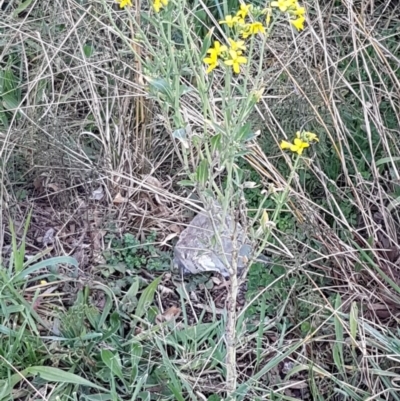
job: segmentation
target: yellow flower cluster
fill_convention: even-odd
[[[297,0],[280,0],[276,1],[272,1],[269,6],[277,8],[282,12],[287,12],[290,16],[290,23],[299,31],[304,29],[305,17],[305,8],[300,6]]]
[[[154,10],[158,13],[159,12],[161,8],[166,7],[168,4],[168,0],[154,0],[153,5]]]
[[[225,65],[231,66],[234,72],[238,74],[240,71],[240,65],[247,63],[247,58],[242,55],[243,51],[246,50],[245,42],[241,40],[235,41],[229,37],[229,47],[221,44],[218,40],[214,42],[214,47],[209,49],[207,53],[209,56],[203,59],[204,63],[208,64],[207,73],[209,73],[215,69],[219,65],[219,61],[222,59]]]
[[[300,155],[302,154],[304,149],[309,147],[311,143],[315,141],[320,141],[319,140],[316,134],[311,132],[304,131],[302,132],[298,131],[296,134],[296,137],[292,143],[282,140],[280,147],[282,149],[288,149],[291,151]]]
[[[119,4],[120,8],[125,8],[127,6],[132,6],[132,4],[131,0],[117,0],[115,1]]]
[[[220,24],[226,24],[230,29],[234,29],[245,39],[252,35],[259,33],[265,33],[265,28],[261,22],[246,22],[246,18],[250,16],[251,12],[253,9],[253,5],[241,4],[239,11],[234,16],[230,15],[225,16],[225,20],[219,21]]]
[[[228,38],[229,46],[223,45],[217,41],[214,42],[214,47],[207,50],[208,57],[203,59],[204,63],[208,65],[207,73],[209,73],[219,66],[221,59],[224,65],[231,67],[237,75],[240,71],[240,64],[247,64],[247,58],[242,54],[246,50],[245,41],[239,39],[240,36],[245,39],[258,33],[265,33],[265,27],[259,22],[246,22],[246,19],[252,10],[253,6],[251,5],[241,4],[239,9],[236,15],[227,15],[224,20],[219,21],[220,24],[226,24],[233,32],[236,39]]]
[[[305,16],[305,8],[300,6],[297,0],[279,0],[277,1],[271,1],[268,8],[261,9],[250,4],[241,4],[239,9],[235,15],[226,15],[224,19],[218,22],[221,24],[225,24],[232,32],[234,39],[228,37],[229,46],[223,45],[217,41],[214,42],[214,47],[207,51],[208,56],[203,59],[204,63],[208,65],[207,69],[207,73],[209,73],[219,66],[222,60],[224,65],[231,66],[233,70],[237,75],[240,71],[240,64],[247,64],[247,59],[242,53],[247,49],[243,41],[238,38],[247,39],[253,35],[260,34],[264,34],[269,26],[272,18],[273,8],[278,8],[280,12],[287,12],[291,17],[290,22],[296,29],[300,30],[304,29]],[[261,16],[265,16],[265,25],[257,20]],[[156,1],[169,1],[167,0],[153,0]]]
[[[153,7],[156,13],[157,12],[158,13],[161,9],[162,8],[167,6],[168,4],[168,0],[153,0]],[[132,0],[117,0],[115,1],[119,4],[120,8],[124,8],[128,6],[132,6]]]

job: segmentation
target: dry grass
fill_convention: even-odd
[[[258,144],[253,143],[247,160],[261,176],[260,182],[284,188],[291,159],[277,148],[280,140],[303,127],[318,133],[321,140],[307,163],[307,183],[301,171],[291,186],[289,205],[295,229],[291,232],[277,230],[275,236],[284,246],[273,250],[287,270],[282,278],[293,278],[286,299],[276,307],[273,319],[264,308],[260,315],[249,317],[239,311],[238,372],[239,383],[246,387],[248,399],[268,399],[271,390],[278,399],[365,399],[398,400],[400,342],[396,328],[400,317],[399,224],[398,214],[400,97],[399,6],[396,2],[358,1],[352,6],[310,0],[308,28],[299,36],[288,31],[268,42],[271,59],[264,61],[266,95],[258,106],[252,124],[263,131]],[[117,29],[130,38],[133,29],[125,24],[118,6],[113,6],[112,17],[116,25],[111,27],[101,2],[92,2],[88,8],[73,0],[35,2],[17,17],[12,15],[13,3],[1,2],[0,23],[0,69],[12,69],[20,96],[11,108],[0,91],[1,106],[7,108],[8,126],[0,125],[0,161],[2,212],[0,216],[0,245],[7,260],[10,253],[9,217],[15,222],[17,235],[21,237],[26,216],[32,209],[32,222],[27,238],[27,255],[34,255],[51,245],[50,255],[71,255],[80,261],[79,280],[58,287],[38,301],[42,315],[53,319],[53,301],[66,311],[71,290],[78,292],[84,280],[100,280],[92,266],[104,263],[103,252],[108,245],[105,234],[132,232],[143,237],[155,228],[164,249],[172,249],[172,240],[187,222],[186,206],[195,211],[198,204],[176,184],[183,176],[167,121],[153,101],[148,99],[140,78],[141,66],[135,63],[127,44],[120,40]],[[143,358],[158,355],[160,365],[168,365],[183,384],[185,394],[193,390],[192,399],[203,399],[217,391],[224,379],[222,370],[197,367],[196,358],[207,364],[221,352],[221,343],[188,350],[180,347],[171,363],[161,345],[171,341],[170,332],[159,332]],[[160,291],[158,306],[161,311],[185,299],[183,324],[188,327],[202,322],[204,310],[210,323],[224,315],[223,287],[164,299]],[[196,109],[196,97],[184,96],[181,111],[195,128],[203,123],[201,111]],[[161,285],[176,291],[177,284],[168,278]],[[213,333],[222,338],[224,318]],[[306,306],[312,312],[304,318],[300,310]],[[55,230],[49,243],[43,241],[50,230]],[[258,297],[274,288],[273,281]],[[115,297],[113,307],[124,303]],[[142,277],[148,284],[155,277]]]

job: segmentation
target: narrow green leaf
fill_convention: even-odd
[[[76,259],[68,256],[62,256],[60,257],[56,257],[39,262],[22,271],[14,276],[11,281],[16,282],[23,279],[27,276],[43,268],[54,266],[61,264],[68,264],[72,265],[78,269],[78,263]]]
[[[397,161],[400,161],[400,157],[385,157],[380,159],[375,162],[376,166],[380,166],[380,165]]]
[[[212,28],[206,35],[204,38],[201,49],[200,54],[201,59],[203,59],[207,54],[207,52],[211,45],[214,28]]]
[[[358,330],[358,310],[357,303],[353,302],[351,306],[350,315],[350,319],[349,323],[350,327],[350,333],[352,337],[351,341],[352,341],[353,346],[357,345],[355,344]]]
[[[178,185],[183,186],[193,187],[195,186],[195,182],[194,182],[190,180],[183,180],[178,182]]]
[[[209,174],[209,168],[208,163],[206,159],[203,159],[197,168],[196,173],[196,179],[199,184],[204,187],[206,184],[208,180]]]
[[[335,342],[333,346],[333,358],[337,368],[340,372],[344,372],[343,342],[344,340],[343,333],[343,326],[341,321],[338,316],[340,312],[342,304],[341,298],[340,294],[337,294],[335,302],[335,308],[336,312],[334,316],[334,324],[336,337]]]
[[[19,374],[13,375],[10,381],[11,388],[13,387],[20,381],[25,377],[38,375],[44,380],[51,382],[64,383],[68,383],[85,386],[97,389],[106,392],[110,392],[107,389],[97,385],[88,380],[81,377],[75,374],[56,368],[52,367],[40,366],[34,366],[25,369]]]

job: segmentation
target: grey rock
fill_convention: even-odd
[[[174,249],[174,267],[179,269],[184,274],[195,274],[205,272],[214,271],[221,274],[225,277],[229,277],[229,272],[227,267],[224,262],[224,253],[229,264],[232,264],[232,256],[234,245],[232,241],[235,225],[230,216],[225,217],[225,222],[222,222],[222,207],[214,201],[210,215],[205,212],[200,213],[192,220],[190,224],[181,234],[179,240]],[[239,276],[246,265],[248,258],[252,251],[251,245],[245,235],[243,228],[237,222],[236,231],[237,245],[239,248],[237,264],[238,270]],[[214,230],[214,226],[218,230],[221,241],[218,241]],[[268,260],[266,257],[261,257],[261,261]]]

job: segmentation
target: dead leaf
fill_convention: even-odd
[[[93,249],[96,251],[103,250],[103,246],[102,241],[103,237],[106,235],[106,231],[104,230],[97,230],[91,232],[91,238],[93,245]]]
[[[213,276],[212,279],[212,280],[217,286],[221,284],[223,282],[217,277]]]
[[[162,189],[163,188],[162,185],[158,179],[154,177],[149,175],[150,176],[142,175],[142,177],[145,183],[149,184],[154,187]]]
[[[41,192],[43,189],[43,177],[39,176],[34,179],[33,184],[36,191]]]
[[[118,192],[118,193],[115,197],[113,201],[114,205],[115,204],[125,203],[128,202],[128,199],[122,196],[120,192]]]
[[[160,291],[162,296],[165,295],[170,295],[174,293],[174,290],[171,289],[163,285],[158,285],[158,290]]]
[[[168,227],[170,231],[174,232],[175,233],[180,234],[182,230],[182,228],[176,224],[173,224]]]
[[[172,233],[168,235],[167,236],[162,242],[160,245],[166,245],[168,241],[169,241],[179,235],[176,233]]]
[[[104,196],[103,188],[101,186],[92,192],[92,196],[89,198],[95,200],[100,201]]]
[[[44,246],[46,246],[50,243],[53,243],[54,239],[54,235],[55,231],[53,228],[49,228],[44,235],[42,242]]]
[[[60,190],[60,188],[56,185],[57,184],[51,183],[47,185],[47,189],[48,188],[54,191],[55,192],[59,192]]]
[[[181,311],[181,309],[175,306],[172,306],[166,310],[163,314],[158,314],[156,317],[156,322],[159,324],[163,322],[168,322],[174,319],[180,315]]]

